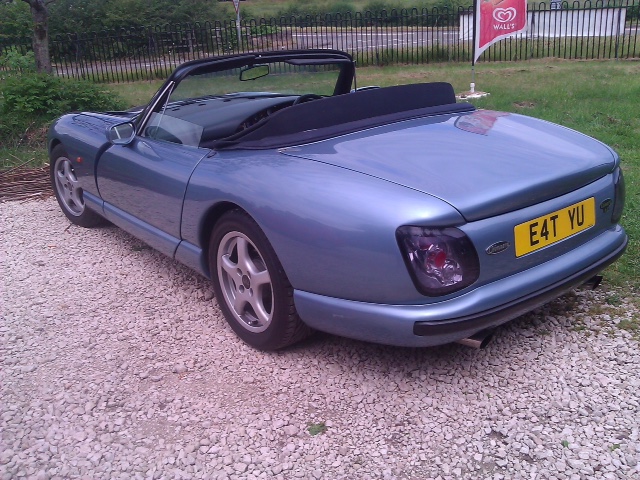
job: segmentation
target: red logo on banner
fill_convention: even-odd
[[[494,43],[500,40],[527,30],[527,13],[526,0],[476,0],[476,6],[478,14],[476,16],[476,36],[475,55],[474,62],[482,53]]]

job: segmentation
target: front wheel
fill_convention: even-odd
[[[293,300],[293,289],[273,249],[259,226],[244,212],[234,210],[223,215],[212,232],[209,248],[209,263],[214,289],[218,304],[230,326],[241,339],[252,347],[262,350],[276,350],[292,344],[306,337],[311,333],[311,329],[304,324],[297,314]]]
[[[83,191],[79,184],[74,167],[65,150],[62,145],[58,145],[52,149],[50,157],[50,173],[51,183],[56,197],[62,211],[72,223],[84,227],[92,227],[107,222],[100,216],[86,207],[83,196]]]

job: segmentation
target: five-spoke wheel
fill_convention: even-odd
[[[275,350],[292,344],[309,335],[311,331],[298,317],[293,301],[293,290],[273,249],[259,226],[246,214],[238,209],[224,214],[217,223],[212,233],[209,248],[209,263],[216,297],[219,305],[227,321],[239,337],[251,346],[263,350]]]
[[[54,171],[55,188],[60,197],[64,208],[71,214],[75,216],[80,216],[83,212],[85,207],[82,195],[82,190],[79,186],[71,161],[65,157],[60,157],[55,160]]]
[[[94,212],[86,208],[83,196],[83,191],[78,180],[74,167],[65,150],[62,145],[58,145],[52,149],[50,157],[50,173],[52,186],[56,197],[63,212],[72,223],[85,227],[91,227],[104,222],[104,219]]]
[[[232,231],[224,236],[218,246],[217,259],[217,275],[220,282],[224,299],[232,308],[232,313],[235,319],[247,330],[257,333],[265,331],[269,327],[273,314],[273,292],[270,275],[263,258],[253,242],[242,232]]]

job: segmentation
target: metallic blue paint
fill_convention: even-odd
[[[180,238],[180,226],[184,196],[190,176],[198,163],[208,152],[202,149],[186,146],[176,148],[175,144],[151,139],[137,137],[130,145],[124,146],[113,145],[102,154],[97,163],[97,180],[99,192],[105,203],[110,205],[146,222],[163,232],[176,238]]]
[[[99,156],[109,145],[107,141],[106,132],[110,126],[127,121],[127,117],[114,116],[95,113],[78,113],[65,115],[57,120],[51,127],[49,131],[49,151],[51,151],[54,143],[62,143],[74,165],[76,175],[84,192],[87,192],[99,197],[98,189],[96,183],[96,161]],[[82,158],[82,164],[75,161],[78,157]]]
[[[456,121],[475,114],[464,113],[459,115],[443,115],[401,122],[360,132],[330,140],[284,150],[289,154],[336,165],[390,181],[437,197],[456,207],[469,222],[511,211],[555,197],[583,186],[613,171],[618,160],[607,146],[575,131],[539,120],[514,114],[503,114],[489,131],[483,135],[456,128]]]
[[[183,240],[179,244],[175,252],[175,260],[191,268],[209,279],[210,277],[209,267],[207,263],[207,258],[203,251],[203,249]]]
[[[471,335],[484,328],[477,328],[469,321],[454,322],[456,318],[465,316],[482,318],[483,312],[515,301],[555,283],[562,283],[566,278],[584,271],[589,272],[593,264],[610,255],[612,261],[623,253],[628,239],[622,228],[617,225],[602,233],[596,238],[561,256],[512,276],[504,278],[435,304],[407,305],[368,303],[323,296],[308,292],[294,291],[294,298],[297,310],[306,323],[315,329],[355,339],[400,346],[431,346],[452,342]],[[422,321],[441,322],[456,325],[446,333],[426,336],[414,335],[415,324]],[[488,326],[497,326],[525,312],[520,312],[514,316],[504,315]],[[563,290],[568,290],[581,282],[569,282]],[[535,306],[548,302],[548,297]]]
[[[179,239],[120,209],[111,205],[105,203],[103,212],[105,217],[110,221],[143,241],[155,249],[168,256],[173,257],[180,241]]]
[[[221,151],[216,156],[203,160],[195,170],[186,194],[183,221],[183,238],[196,246],[202,237],[201,222],[207,211],[222,201],[232,202],[250,214],[268,237],[294,288],[326,295],[365,301],[414,302],[423,299],[414,287],[398,248],[394,232],[399,225],[431,221],[443,226],[463,224],[463,219],[455,209],[440,200],[389,182],[323,163],[290,157],[274,152],[254,152],[248,157],[245,152]]]
[[[479,253],[481,275],[477,283],[481,285],[495,281],[555,259],[579,247],[586,242],[595,238],[611,228],[611,213],[606,214],[601,211],[596,211],[596,225],[592,228],[552,245],[519,258],[515,258],[515,251],[513,247],[499,255],[488,255],[484,253],[486,247],[498,241],[505,240],[515,244],[513,228],[517,225],[593,196],[598,204],[598,199],[603,199],[611,196],[613,192],[613,180],[612,175],[607,175],[582,188],[542,203],[508,213],[466,224],[460,228],[467,234],[475,245]]]
[[[482,115],[462,113],[419,118],[369,129],[323,141],[276,150],[221,150],[217,152],[139,137],[126,147],[109,144],[106,133],[111,126],[132,120],[133,113],[105,114],[68,114],[56,121],[49,131],[49,149],[61,142],[67,152],[83,189],[86,206],[171,257],[208,276],[207,254],[212,215],[221,205],[242,208],[258,223],[273,247],[294,289],[295,305],[302,319],[314,328],[354,338],[397,345],[420,346],[446,343],[474,333],[474,327],[462,323],[452,332],[424,337],[414,334],[416,321],[444,322],[461,317],[482,316],[484,312],[523,300],[552,285],[568,288],[602,259],[612,259],[623,252],[627,239],[624,230],[611,222],[611,210],[597,209],[595,226],[560,242],[516,259],[513,226],[593,196],[597,205],[615,197],[614,173],[620,159],[608,146],[566,128],[519,115],[496,113],[494,121],[482,126]],[[460,228],[472,240],[480,259],[479,280],[462,291],[436,298],[425,297],[415,289],[394,235],[400,225]],[[498,255],[486,255],[486,248],[499,242],[509,242],[512,246]],[[174,74],[173,80],[202,64],[194,64]]]

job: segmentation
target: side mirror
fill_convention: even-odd
[[[263,77],[270,73],[270,65],[262,64],[258,65],[250,66],[245,68],[240,71],[240,81],[248,81]]]
[[[110,127],[107,132],[107,137],[110,142],[115,145],[127,145],[131,143],[135,136],[135,126],[130,122],[119,124]]]

